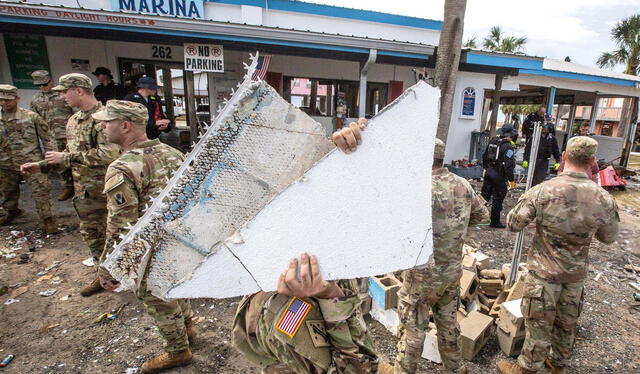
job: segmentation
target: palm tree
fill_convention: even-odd
[[[506,52],[513,53],[521,51],[526,43],[528,39],[524,36],[521,37],[507,36],[506,37],[500,26],[493,26],[490,30],[489,35],[484,38],[482,46],[486,49],[498,52]]]
[[[477,45],[476,40],[476,36],[473,36],[465,41],[463,45],[464,48],[478,48]]]
[[[612,52],[603,52],[597,60],[597,64],[602,68],[613,68],[619,64],[625,64],[624,74],[640,75],[640,14],[636,14],[619,22],[611,31],[611,37],[616,43],[617,49]]]

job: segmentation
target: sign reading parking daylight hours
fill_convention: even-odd
[[[223,53],[223,47],[220,45],[198,44],[184,44],[184,70],[189,71],[221,72],[224,72]]]

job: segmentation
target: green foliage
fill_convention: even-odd
[[[506,36],[499,26],[493,26],[490,30],[489,35],[484,38],[482,46],[485,49],[497,52],[504,52],[511,53],[520,52],[523,50],[527,40],[526,36],[518,37],[510,36]]]
[[[463,45],[464,48],[477,48],[476,36],[473,36],[465,41]]]
[[[611,52],[605,52],[601,54],[597,61],[598,66],[602,68],[613,68],[620,64],[625,66],[624,73],[638,76],[640,73],[640,14],[636,14],[620,21],[615,25],[611,31],[611,37],[615,42],[617,48]]]

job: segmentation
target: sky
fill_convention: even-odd
[[[529,55],[561,59],[570,55],[572,62],[596,67],[596,61],[601,52],[612,51],[617,47],[610,37],[610,30],[620,20],[640,12],[640,0],[538,0],[531,2],[520,0],[467,0],[464,30],[464,41],[475,35],[479,45],[492,26],[499,25],[507,35],[518,36],[525,36],[529,39],[523,51]],[[306,0],[311,2],[379,11],[389,13],[441,20],[443,19],[444,0],[351,0],[347,1],[331,0]],[[613,70],[620,72],[624,69],[621,65]]]

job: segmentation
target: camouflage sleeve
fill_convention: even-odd
[[[606,196],[609,204],[607,222],[602,225],[596,232],[596,239],[606,244],[610,244],[614,242],[617,238],[619,229],[619,224],[620,220],[616,204],[614,199],[610,196]]]
[[[57,147],[54,141],[53,135],[51,130],[49,126],[39,114],[35,114],[34,119],[34,124],[36,128],[38,136],[44,147],[45,152],[50,151],[57,151]]]
[[[76,163],[92,167],[95,166],[107,166],[119,156],[120,151],[119,147],[115,144],[107,142],[101,128],[98,123],[94,123],[94,134],[96,146],[86,151],[71,152],[68,157],[70,163]]]
[[[359,306],[361,301],[358,295],[352,290],[343,288],[345,296],[340,298],[328,299],[318,299],[319,306],[325,320],[328,335],[332,345],[332,363],[338,373],[377,373],[377,356],[374,350],[373,343],[368,333],[366,325],[362,317]]]
[[[475,225],[489,221],[489,210],[487,209],[486,202],[483,197],[478,194],[471,187],[471,212],[469,221],[469,225]]]
[[[105,187],[104,191],[107,198],[107,209],[108,213],[107,218],[106,238],[105,245],[100,260],[101,265],[117,242],[120,235],[126,233],[126,228],[129,224],[133,225],[139,217],[139,208],[138,210],[139,199],[137,191],[133,183],[124,173],[109,166],[106,178]]]
[[[536,218],[536,204],[541,184],[532,188],[520,197],[514,208],[507,214],[507,226],[510,231],[517,232],[522,230]]]
[[[38,106],[36,105],[34,100],[31,100],[30,103],[29,109],[34,112],[41,116],[42,116],[42,112],[41,114],[38,110]]]

